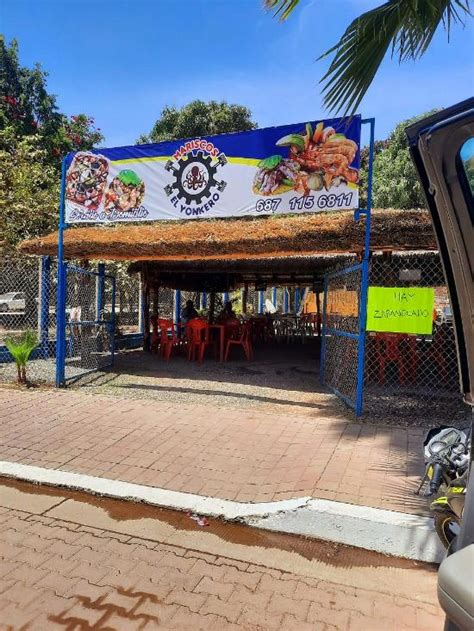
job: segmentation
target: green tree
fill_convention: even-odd
[[[388,0],[379,6],[360,15],[347,28],[339,41],[320,57],[333,56],[329,69],[322,78],[324,102],[328,110],[338,112],[342,110],[346,114],[355,112],[371,84],[387,52],[391,50],[391,55],[401,62],[418,59],[426,52],[439,26],[443,26],[448,36],[454,23],[464,24],[464,20],[471,15],[470,0]],[[289,16],[301,0],[265,0],[265,5],[283,20]]]
[[[360,208],[367,208],[368,169],[369,165],[369,146],[364,146],[361,150],[361,158],[359,176],[359,204]],[[388,140],[375,140],[374,145],[374,160],[388,145]]]
[[[390,134],[386,141],[376,141],[375,146],[373,190],[373,208],[392,208],[403,209],[424,208],[426,204],[422,190],[411,158],[405,133],[406,126],[433,113],[437,110],[433,110],[407,120],[400,122]],[[366,187],[368,172],[368,147],[364,147],[361,152],[361,206],[366,204]]]
[[[54,229],[57,224],[57,213],[60,180],[56,166],[49,160],[40,135],[32,135],[18,136],[11,126],[0,131],[0,247],[3,254],[11,251],[19,241],[46,233]]]
[[[69,117],[59,112],[55,96],[48,93],[47,86],[47,74],[38,63],[31,69],[20,65],[18,43],[14,39],[9,46],[0,35],[0,131],[10,127],[18,137],[33,135],[39,136],[46,151],[46,158],[50,159],[59,167],[59,159],[69,151],[88,150],[104,140],[100,130],[96,128],[93,119],[84,114]]]
[[[19,241],[49,232],[57,226],[61,158],[70,151],[88,150],[104,140],[101,131],[95,127],[93,119],[86,115],[67,116],[59,112],[55,96],[47,92],[47,75],[38,64],[32,69],[19,65],[18,43],[14,40],[9,46],[0,36],[0,250],[4,253],[11,252]]]
[[[142,143],[163,141],[191,137],[225,133],[255,129],[257,125],[252,119],[251,111],[244,106],[214,101],[206,102],[199,100],[195,100],[179,109],[167,106],[162,111],[160,117],[155,123],[149,135],[142,135],[137,142]]]

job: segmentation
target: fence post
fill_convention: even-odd
[[[327,303],[328,281],[326,274],[324,278],[323,293],[323,311],[322,315],[321,348],[320,371],[320,379],[321,383],[325,384],[325,375],[326,353],[326,337],[327,315]]]
[[[144,335],[144,284],[142,276],[143,272],[140,272],[140,276],[138,290],[139,294],[138,299],[138,332],[142,335]]]
[[[116,277],[112,275],[111,279],[112,283],[112,294],[111,317],[111,365],[114,366],[115,356],[115,346],[116,324],[115,302],[116,300]],[[105,267],[104,270],[105,273]]]
[[[174,323],[177,324],[180,322],[181,318],[181,291],[179,290],[175,290],[174,293]]]
[[[105,284],[105,263],[99,263],[97,267],[96,288],[96,320],[100,320],[103,319],[104,304]]]
[[[286,314],[288,313],[289,309],[289,298],[288,289],[289,288],[285,287],[283,289],[283,313]]]
[[[224,291],[223,296],[224,306],[229,300],[229,292],[225,292]]]
[[[66,302],[67,280],[67,265],[64,261],[64,231],[66,227],[64,214],[65,208],[65,190],[66,168],[66,157],[62,162],[61,187],[59,211],[58,252],[57,291],[56,320],[56,387],[62,387],[65,383],[66,319]]]
[[[46,358],[49,357],[49,319],[51,280],[51,259],[48,255],[41,258],[41,277],[40,285],[39,324],[40,352],[41,356]]]
[[[201,295],[201,309],[206,309],[207,307],[207,294],[208,293],[204,292]]]
[[[359,329],[358,352],[356,399],[355,413],[357,417],[362,416],[363,406],[365,357],[366,335],[367,303],[369,279],[369,270],[371,223],[372,193],[373,177],[373,169],[375,134],[375,118],[361,121],[370,124],[370,137],[369,148],[367,208],[365,214],[365,231],[364,254],[361,273],[361,286],[359,302]]]
[[[277,289],[278,288],[274,287],[272,289],[272,303],[276,310],[278,309],[277,304]]]
[[[298,313],[300,306],[300,298],[301,296],[300,289],[301,288],[297,287],[295,289],[295,306],[294,308],[295,314],[299,314]]]
[[[259,290],[258,295],[258,314],[263,314],[264,308],[264,292],[261,290]]]

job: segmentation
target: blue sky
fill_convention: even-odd
[[[94,117],[106,137],[106,146],[133,144],[141,133],[149,131],[165,104],[180,106],[195,98],[225,100],[249,106],[259,126],[277,125],[318,118],[324,115],[318,82],[328,64],[315,59],[336,42],[350,21],[361,12],[380,4],[381,0],[309,0],[302,2],[292,18],[283,24],[262,9],[263,0],[34,0],[0,0],[1,31],[7,39],[18,38],[22,64],[30,66],[39,61],[49,74],[49,90],[57,95],[60,109],[69,114],[84,112]],[[387,59],[360,108],[362,115],[376,117],[376,137],[384,139],[397,122],[435,107],[447,106],[474,94],[474,27],[472,19],[466,28],[455,27],[449,44],[443,30],[437,34],[429,51],[421,61],[402,65]]]

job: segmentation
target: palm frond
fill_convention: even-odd
[[[34,331],[28,330],[18,337],[9,337],[5,338],[5,345],[12,356],[17,365],[24,367],[29,359],[31,354],[38,345],[38,339]]]
[[[466,16],[472,16],[468,0],[389,0],[380,6],[359,16],[348,27],[339,42],[320,57],[320,59],[335,54],[328,70],[321,80],[323,86],[324,104],[331,111],[352,114],[357,110],[386,54],[390,50],[393,57],[397,57],[400,63],[411,59],[416,60],[425,53],[438,27],[442,24],[449,35],[453,24],[462,23]]]
[[[265,7],[270,10],[274,10],[274,15],[279,16],[282,21],[288,18],[288,17],[296,7],[299,3],[300,0],[264,0]]]

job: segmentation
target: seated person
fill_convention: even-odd
[[[225,322],[229,320],[237,320],[237,317],[232,307],[232,303],[233,302],[230,301],[226,302],[222,310],[217,319],[218,322]]]
[[[181,320],[183,324],[187,324],[191,320],[200,316],[195,308],[192,300],[188,300],[186,303],[186,307],[182,310],[181,315]]]

